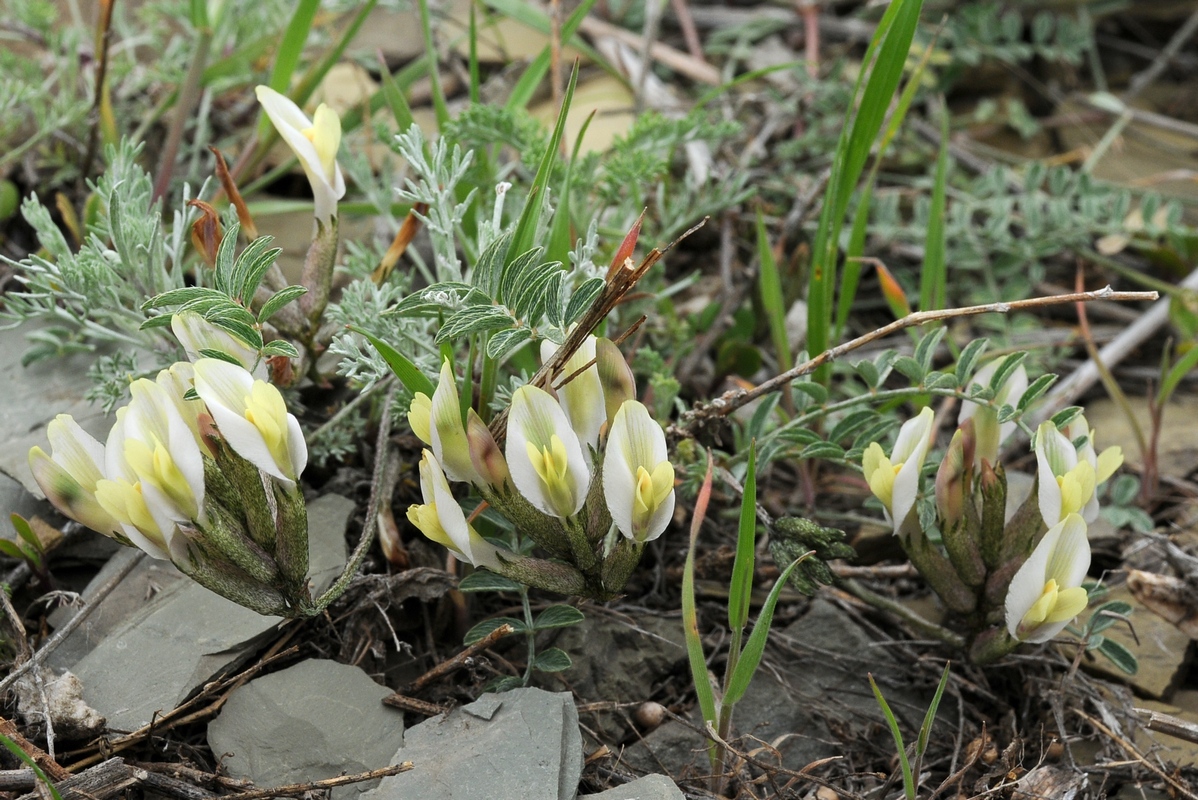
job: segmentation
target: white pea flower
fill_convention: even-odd
[[[242,367],[216,359],[200,359],[194,364],[196,392],[206,405],[221,434],[233,451],[262,471],[278,479],[290,490],[295,484],[307,463],[307,449],[298,421],[289,413],[279,390],[265,381],[257,380]]]
[[[673,466],[670,462],[664,433],[643,404],[634,400],[626,400],[616,413],[608,435],[603,464],[603,486],[607,506],[618,529],[627,537],[641,543],[657,538],[669,524],[675,505]]]
[[[423,504],[414,504],[410,506],[407,514],[409,521],[431,540],[448,548],[462,560],[476,566],[482,566],[494,569],[498,566],[497,548],[484,540],[468,522],[462,509],[454,497],[447,479],[434,454],[425,449],[419,467]]]
[[[126,537],[137,546],[156,558],[168,559],[179,554],[175,544],[182,541],[176,526],[205,520],[203,463],[199,445],[167,389],[149,379],[139,379],[130,386],[132,401],[120,411],[105,446],[105,478],[97,482],[96,497],[101,506],[119,522]]]
[[[451,480],[479,484],[481,480],[471,460],[468,438],[463,420],[458,389],[450,361],[446,359],[442,364],[438,385],[429,404],[429,443],[438,462]]]
[[[1078,513],[1071,513],[1050,528],[1011,581],[1005,603],[1007,628],[1011,636],[1021,641],[1044,642],[1054,637],[1070,623],[1088,604],[1087,591],[1080,586],[1088,571],[1091,557],[1085,521]]]
[[[200,351],[209,350],[223,353],[233,358],[258,379],[266,380],[268,376],[266,361],[260,358],[258,350],[227,331],[211,323],[198,313],[190,311],[184,311],[173,314],[170,328],[182,345],[189,361],[193,362],[204,356]]]
[[[556,390],[563,409],[581,443],[593,450],[598,450],[600,431],[607,419],[603,387],[596,363],[596,336],[588,335],[580,346],[563,366],[558,379],[569,381]],[[549,340],[541,340],[541,363],[547,362],[560,347]]]
[[[1038,499],[1040,511],[1045,524],[1051,528],[1071,513],[1079,513],[1087,523],[1097,518],[1098,504],[1096,495],[1097,471],[1087,458],[1081,458],[1072,441],[1050,421],[1046,421],[1037,428],[1035,447],[1037,461]]]
[[[514,485],[534,507],[551,516],[565,518],[573,516],[584,504],[591,477],[590,466],[576,435],[560,405],[550,394],[535,386],[525,385],[513,392],[507,427],[506,459]]]
[[[1096,483],[1100,485],[1107,481],[1123,463],[1122,449],[1118,446],[1111,446],[1098,453],[1094,444],[1095,433],[1089,426],[1084,415],[1078,414],[1065,428],[1063,433],[1075,446],[1079,459],[1087,461],[1094,468],[1096,475]],[[1080,440],[1080,446],[1075,445]],[[1094,521],[1087,518],[1087,522]]]
[[[344,196],[346,189],[342,173],[336,160],[341,138],[341,123],[335,112],[324,104],[319,105],[311,121],[291,99],[266,86],[260,84],[256,89],[256,95],[265,112],[278,132],[297,157],[311,185],[315,202],[315,216],[319,223],[326,225],[337,216],[337,201]]]
[[[871,443],[864,453],[862,463],[864,475],[874,495],[881,500],[896,534],[914,506],[919,488],[920,473],[930,445],[934,422],[934,413],[930,407],[925,407],[918,416],[907,421],[901,428],[892,453],[888,459],[878,442]]]
[[[1012,421],[998,423],[998,409],[1006,405],[1016,407],[1029,386],[1027,373],[1022,364],[1009,374],[1002,386],[998,388],[993,401],[994,406],[984,405],[968,400],[962,402],[957,424],[963,424],[966,420],[973,419],[976,439],[975,465],[979,466],[984,458],[992,467],[997,463],[1000,447],[1018,426]],[[995,360],[988,363],[972,377],[966,393],[972,392],[976,387],[984,388],[989,386],[1003,360]]]
[[[99,504],[95,496],[96,484],[104,478],[105,455],[103,446],[79,426],[71,416],[62,413],[48,424],[47,433],[52,453],[48,454],[40,447],[33,447],[29,454],[29,465],[36,481],[49,501],[66,516],[94,530],[109,535],[120,532],[121,524]]]

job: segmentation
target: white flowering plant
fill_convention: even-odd
[[[906,554],[946,606],[965,627],[969,658],[983,664],[1003,657],[1024,642],[1045,642],[1063,632],[1090,603],[1090,592],[1083,585],[1091,563],[1086,526],[1098,516],[1098,486],[1110,478],[1122,463],[1120,447],[1099,450],[1081,408],[1066,408],[1031,432],[1037,467],[1034,490],[1020,504],[1011,503],[1000,449],[1015,430],[1017,418],[1049,383],[1038,379],[1031,392],[1021,353],[987,363],[965,383],[957,429],[940,459],[929,487],[925,481],[925,467],[936,438],[935,414],[929,406],[903,424],[889,453],[876,440],[865,447],[860,459],[864,477]],[[1118,664],[1135,663],[1117,643],[1099,636],[1091,644]],[[981,352],[975,347],[961,359],[971,361]]]

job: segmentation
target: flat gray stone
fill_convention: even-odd
[[[61,646],[50,663],[58,669],[71,669],[84,685],[84,701],[107,718],[111,730],[130,731],[149,723],[155,713],[172,710],[202,684],[240,663],[262,635],[274,628],[282,619],[260,615],[215,594],[182,576],[171,564],[146,558]],[[345,566],[346,554],[344,531],[354,502],[340,496],[328,495],[309,503],[310,557],[312,579],[316,593],[328,587]],[[84,596],[101,586],[119,567],[110,562],[85,591]],[[137,557],[137,551],[125,550],[113,560]]]
[[[363,795],[364,800],[574,800],[583,765],[581,737],[573,697],[568,693],[552,693],[531,688],[484,696],[474,703],[414,726],[406,732],[404,745],[393,757],[391,763],[414,762],[410,771],[383,779],[378,788]]]
[[[578,800],[684,800],[684,795],[674,782],[665,776],[657,774],[651,774],[621,786],[596,794],[579,796]]]
[[[873,672],[898,718],[910,728],[919,725],[927,705],[926,698],[888,678],[898,672],[890,655],[838,607],[817,598],[805,615],[784,630],[772,632],[766,658],[733,714],[734,734],[751,736],[777,749],[777,757],[762,753],[762,758],[777,758],[785,768],[799,770],[812,762],[844,751],[840,740],[884,721],[867,681],[866,672]],[[623,760],[640,771],[664,772],[676,778],[710,772],[703,737],[683,724],[669,721],[623,751]]]
[[[16,533],[11,523],[11,514],[18,513],[27,520],[36,515],[46,517],[54,513],[49,503],[34,496],[18,481],[0,473],[0,537],[12,540],[16,538]]]
[[[580,702],[639,702],[651,699],[651,693],[664,677],[680,667],[687,660],[681,619],[648,615],[640,616],[633,622],[605,615],[591,614],[580,624],[563,629],[553,644],[574,655],[574,665],[568,674],[570,688]],[[623,739],[628,732],[621,715],[608,712],[597,712],[586,717],[586,726],[599,734],[609,743]]]
[[[208,725],[208,743],[231,776],[251,780],[261,788],[330,778],[342,774],[361,773],[384,766],[404,741],[402,714],[380,702],[391,692],[359,668],[327,660],[308,660],[282,671],[252,681],[234,691],[217,718]],[[376,785],[378,781],[333,788],[333,800],[354,800]]]
[[[36,444],[48,450],[45,428],[50,420],[62,413],[73,415],[77,423],[101,442],[105,440],[115,418],[103,413],[100,407],[83,398],[92,385],[85,372],[95,361],[95,354],[87,353],[42,360],[27,367],[21,366],[21,357],[30,345],[25,335],[35,329],[34,325],[23,325],[17,328],[0,331],[0,386],[4,386],[4,399],[0,406],[0,472],[16,480],[39,499],[43,496],[28,468],[28,451]]]

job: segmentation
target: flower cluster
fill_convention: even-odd
[[[1086,606],[1089,598],[1081,585],[1091,562],[1086,528],[1098,515],[1097,489],[1123,462],[1119,447],[1096,451],[1093,432],[1080,411],[1059,426],[1047,420],[1035,431],[1034,444],[1037,465],[1036,488],[1020,507],[1008,510],[1006,473],[998,459],[1000,446],[1014,431],[1014,422],[999,422],[999,408],[1017,405],[1029,384],[1022,366],[1008,372],[999,386],[992,386],[1000,364],[994,361],[972,378],[970,397],[984,390],[992,395],[990,403],[963,401],[957,430],[938,468],[934,485],[935,508],[941,543],[932,542],[921,524],[917,506],[922,468],[934,437],[934,414],[928,408],[903,425],[889,457],[876,442],[867,447],[861,464],[871,491],[882,501],[886,514],[909,557],[950,609],[978,622],[971,645],[971,657],[978,661],[994,660],[1023,642],[1044,642],[1059,634]]]
[[[423,503],[411,506],[407,517],[428,538],[448,547],[458,558],[529,584],[569,594],[609,597],[621,590],[645,543],[661,535],[671,519],[674,507],[674,473],[661,427],[635,397],[634,379],[618,348],[612,341],[589,336],[563,366],[564,383],[552,391],[526,384],[513,392],[503,448],[473,408],[464,414],[450,362],[444,362],[433,397],[417,393],[408,412],[413,432],[428,445],[419,464]],[[483,499],[556,560],[550,561],[524,557],[486,541],[472,526],[451,492],[450,481],[470,483]],[[542,360],[548,360],[557,348],[546,342],[542,348]]]
[[[307,578],[308,554],[306,510],[298,482],[308,455],[299,425],[277,388],[254,375],[237,357],[247,355],[234,346],[232,355],[222,347],[221,333],[198,317],[181,314],[172,322],[194,363],[182,361],[158,373],[156,379],[140,378],[130,384],[131,401],[116,412],[116,420],[103,446],[67,415],[60,415],[47,426],[51,453],[35,446],[28,455],[32,473],[48,499],[67,517],[159,559],[164,559],[215,592],[264,614],[300,614],[308,599]],[[217,350],[224,358],[200,356]]]

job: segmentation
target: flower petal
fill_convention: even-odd
[[[260,85],[255,89],[258,99],[277,131],[299,160],[311,185],[315,203],[315,217],[324,225],[336,216],[336,202],[345,194],[345,183],[340,169],[334,160],[331,173],[326,167],[320,151],[312,140],[320,136],[322,140],[321,148],[327,152],[330,148],[329,137],[329,121],[326,116],[319,131],[297,105],[288,98],[269,87]],[[341,123],[337,120],[338,133]]]
[[[430,412],[431,416],[430,433],[432,450],[434,454],[451,480],[480,484],[481,480],[474,468],[470,455],[468,439],[462,417],[459,393],[450,360],[445,359],[442,364],[438,385],[431,400]]]
[[[547,514],[561,518],[576,514],[584,503],[591,476],[589,461],[585,459],[579,442],[563,410],[552,396],[538,387],[524,385],[513,393],[507,428],[506,458],[515,487],[537,508]],[[530,449],[536,452],[546,452],[565,463],[554,463],[558,476],[553,485],[548,485],[530,457]]]
[[[662,533],[672,517],[674,503],[673,468],[668,459],[668,450],[662,428],[650,415],[646,407],[636,400],[626,400],[616,413],[609,432],[603,463],[603,482],[606,504],[618,529],[628,537],[640,542],[654,539]],[[648,487],[641,487],[642,471],[648,479]],[[638,501],[647,511],[638,511]]]
[[[562,407],[581,444],[597,451],[601,428],[607,420],[607,409],[605,403],[603,386],[597,366],[593,363],[596,359],[596,337],[589,335],[564,365],[559,380],[569,381],[556,389]],[[548,340],[542,340],[541,347],[542,363],[548,362],[559,347]]]

